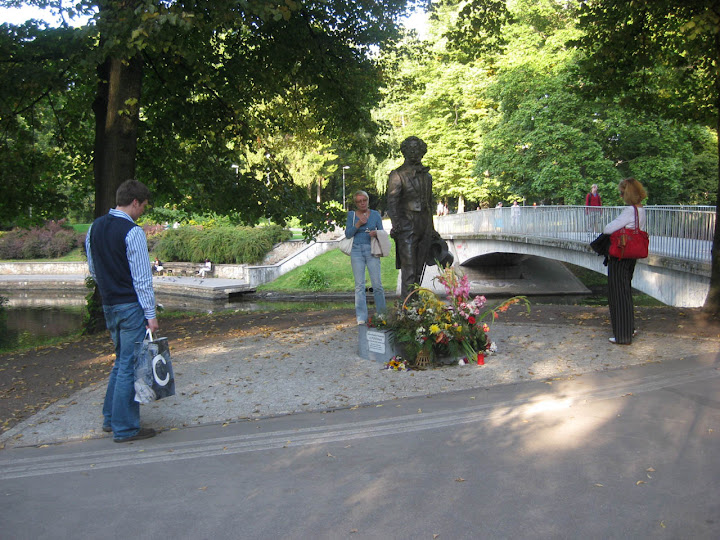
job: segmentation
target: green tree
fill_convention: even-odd
[[[405,0],[348,2],[341,0],[298,2],[290,0],[240,2],[233,0],[163,2],[159,0],[114,0],[98,3],[86,0],[69,9],[95,12],[91,23],[80,29],[62,29],[75,48],[59,48],[54,30],[31,24],[27,26],[49,44],[46,51],[39,51],[33,39],[7,40],[11,58],[54,55],[71,68],[51,70],[45,88],[23,87],[30,103],[39,103],[44,95],[96,87],[93,109],[95,114],[94,171],[97,215],[113,205],[115,187],[128,176],[138,176],[151,186],[159,204],[175,203],[184,208],[240,211],[249,223],[265,216],[283,222],[289,209],[321,227],[326,215],[277,165],[268,183],[265,164],[233,169],[247,152],[265,152],[273,137],[302,129],[302,121],[320,127],[322,135],[353,144],[355,133],[377,131],[369,111],[377,99],[378,71],[369,49],[395,34],[397,16],[405,8]],[[11,62],[5,74],[22,81],[31,66],[26,62]],[[69,71],[85,77],[73,86],[69,82]],[[1,119],[9,122],[18,113],[12,111]],[[3,25],[3,32],[10,35],[17,30]]]
[[[448,10],[443,10],[440,16],[436,14],[431,24],[431,38],[423,43],[411,36],[383,51],[382,64],[387,75],[388,83],[384,89],[384,100],[378,114],[391,129],[385,141],[391,152],[388,158],[376,164],[376,171],[373,175],[379,190],[384,193],[388,172],[402,161],[399,151],[400,142],[409,135],[419,135],[428,145],[428,152],[423,161],[432,169],[434,195],[440,200],[455,199],[462,207],[464,200],[479,201],[481,192],[472,176],[472,164],[477,153],[480,139],[480,120],[488,114],[482,93],[489,80],[489,69],[482,61],[464,60],[464,55],[447,50],[442,33],[452,19]]]
[[[645,111],[650,110],[663,115],[700,121],[720,132],[720,67],[717,60],[720,56],[720,6],[714,0],[697,0],[682,2],[663,0],[638,0],[631,2],[619,0],[588,0],[581,3],[580,23],[586,34],[577,42],[588,55],[584,63],[585,89],[594,95],[619,99],[623,105]],[[718,206],[712,254],[711,286],[705,307],[711,314],[720,315],[720,206]],[[716,201],[720,200],[720,175],[716,187],[717,194]]]

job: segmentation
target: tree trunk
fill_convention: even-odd
[[[94,167],[95,195],[94,218],[100,217],[116,206],[116,190],[123,181],[134,177],[135,170],[142,73],[142,62],[138,56],[128,61],[124,61],[116,58],[110,58],[97,67],[99,79],[97,93],[93,106],[95,117]],[[92,333],[105,326],[99,291],[96,284],[93,293],[88,299],[88,317],[85,322],[85,332]]]
[[[322,177],[318,177],[316,187],[317,185],[316,196],[316,201],[317,203],[321,203],[322,193],[322,183],[323,179]]]
[[[710,315],[716,317],[720,317],[720,137],[718,140],[718,169],[719,173],[718,184],[718,189],[716,201],[716,218],[713,241],[711,251],[711,266],[710,287],[709,292],[704,305],[704,310]],[[717,84],[718,106],[717,133],[720,133],[720,77],[717,77]]]
[[[115,206],[115,193],[120,184],[127,179],[134,178],[135,170],[142,74],[142,60],[137,56],[127,61],[117,58],[110,58],[98,67],[99,82],[96,98],[93,104],[96,123],[94,154],[95,203],[95,217],[99,217]]]
[[[710,315],[714,317],[720,317],[720,138],[718,138],[718,188],[716,200],[716,218],[713,241],[711,251],[711,266],[710,289],[704,305],[704,310]],[[720,73],[716,71],[714,84],[715,88],[716,110],[716,134],[720,134]],[[720,33],[716,33],[715,40],[715,53],[720,55]]]

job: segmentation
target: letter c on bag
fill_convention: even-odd
[[[170,375],[166,368],[167,363],[162,355],[158,354],[153,358],[152,363],[153,376],[157,384],[161,386],[165,386],[169,381]],[[164,379],[159,379],[158,374],[157,363],[162,362],[161,372],[164,372]]]

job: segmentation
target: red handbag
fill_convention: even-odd
[[[634,205],[636,229],[622,228],[616,231],[611,234],[611,243],[609,251],[609,255],[620,259],[639,259],[648,257],[649,245],[649,237],[647,233],[639,228],[639,217],[637,207]]]

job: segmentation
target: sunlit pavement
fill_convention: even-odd
[[[414,398],[328,413],[308,413],[261,420],[167,431],[152,439],[121,446],[103,439],[38,448],[17,448],[0,451],[1,522],[3,538],[253,538],[562,538],[720,538],[720,357],[716,352],[703,356],[585,375],[566,380],[523,383],[425,398]]]

